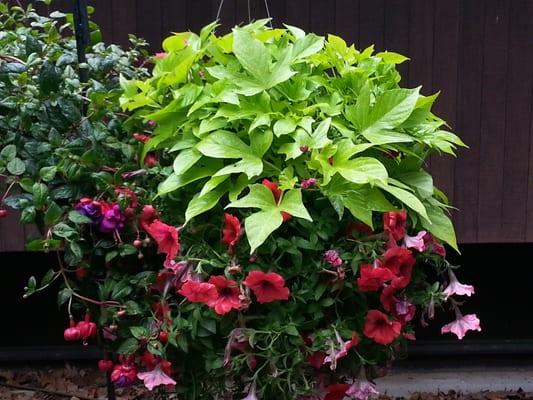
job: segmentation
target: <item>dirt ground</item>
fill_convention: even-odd
[[[95,369],[67,365],[63,367],[52,366],[46,367],[34,367],[0,368],[0,400],[107,400],[105,376]],[[533,400],[533,394],[519,390],[511,392],[482,392],[471,394],[463,394],[453,391],[445,393],[417,393],[407,398],[392,398],[388,396],[380,396],[378,400],[512,400]],[[139,386],[126,389],[118,389],[117,394],[117,400],[141,400],[148,399],[143,388]]]

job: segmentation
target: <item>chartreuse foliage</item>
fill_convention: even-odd
[[[178,190],[191,199],[185,214],[186,222],[221,202],[229,207],[238,207],[253,210],[244,223],[252,253],[282,222],[281,212],[285,211],[297,218],[310,219],[297,183],[312,177],[318,179],[317,189],[330,201],[341,219],[346,209],[359,220],[373,227],[373,213],[408,207],[414,225],[426,229],[456,249],[456,240],[452,225],[446,214],[446,199],[433,185],[432,177],[424,170],[424,160],[433,151],[454,154],[455,146],[465,146],[456,135],[445,130],[445,122],[430,111],[437,95],[423,96],[418,88],[400,88],[400,76],[395,67],[408,59],[390,51],[374,54],[373,47],[359,51],[334,34],[324,38],[287,25],[285,29],[269,29],[266,19],[235,29],[229,34],[217,37],[214,24],[208,25],[199,33],[178,33],[164,41],[165,57],[158,61],[151,78],[143,81],[122,79],[124,93],[121,102],[125,110],[136,112],[136,117],[157,122],[158,126],[144,150],[166,149],[175,156],[173,170],[159,188],[160,196]],[[278,204],[269,191],[257,184],[263,177],[278,181],[285,192]],[[241,197],[248,186],[250,192]]]

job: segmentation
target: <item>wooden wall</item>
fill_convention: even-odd
[[[434,157],[428,163],[438,186],[448,193],[451,201],[460,211],[453,216],[461,243],[533,242],[533,167],[533,152],[530,147],[533,130],[532,106],[533,72],[533,0],[268,0],[269,10],[275,25],[286,23],[321,34],[332,33],[340,35],[362,48],[374,43],[377,49],[400,52],[412,58],[409,64],[401,66],[405,86],[412,87],[422,85],[424,94],[442,91],[435,109],[471,148],[459,151],[458,159]],[[88,0],[96,9],[94,19],[101,25],[105,41],[126,44],[128,32],[147,38],[156,52],[162,39],[172,31],[197,30],[215,18],[221,0]],[[220,18],[225,30],[248,19],[248,0],[224,0]],[[11,219],[0,221],[0,250],[21,249],[21,230]],[[267,16],[264,0],[250,0],[250,16],[257,19]],[[55,5],[64,11],[70,8],[70,0],[58,0]]]

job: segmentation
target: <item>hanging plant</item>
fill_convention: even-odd
[[[422,96],[419,88],[409,89],[399,87],[400,75],[395,67],[408,58],[392,52],[375,53],[372,46],[360,52],[337,36],[321,37],[288,25],[285,29],[270,29],[263,20],[237,28],[223,37],[215,36],[213,23],[199,33],[179,33],[165,39],[150,80],[123,80],[123,108],[136,113],[129,123],[132,128],[151,120],[156,127],[144,146],[143,155],[156,151],[162,155],[157,200],[162,218],[180,227],[181,264],[191,275],[187,279],[170,264],[165,273],[175,276],[171,289],[162,294],[161,302],[175,305],[171,331],[180,343],[178,391],[204,398],[237,398],[248,392],[246,399],[321,399],[366,398],[376,391],[368,379],[379,375],[379,369],[401,353],[406,340],[414,340],[415,314],[424,319],[433,318],[435,306],[450,303],[458,319],[442,329],[462,338],[466,330],[479,330],[479,320],[473,315],[462,316],[450,295],[470,295],[474,288],[457,283],[440,240],[458,249],[445,195],[436,189],[423,161],[434,151],[453,155],[456,146],[465,146],[459,138],[445,129],[445,122],[430,111],[438,95]],[[446,287],[438,282],[449,274],[452,282]]]

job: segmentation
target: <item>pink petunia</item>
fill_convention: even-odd
[[[403,242],[405,247],[409,249],[414,249],[418,251],[419,252],[424,252],[426,249],[426,244],[423,238],[427,235],[427,231],[421,231],[415,236],[410,236],[406,234],[404,237],[404,241]]]
[[[142,380],[146,388],[151,391],[156,387],[162,385],[176,385],[176,381],[175,381],[170,377],[158,366],[151,371],[139,373],[137,375],[138,379]]]
[[[471,285],[467,285],[460,283],[454,273],[450,270],[448,270],[450,281],[448,285],[444,290],[443,293],[446,299],[453,295],[465,295],[469,297],[475,293],[475,288]]]
[[[475,314],[462,315],[457,309],[456,312],[457,317],[456,320],[442,327],[441,332],[442,334],[447,333],[453,333],[457,336],[459,340],[463,339],[467,331],[481,331],[480,321]]]

